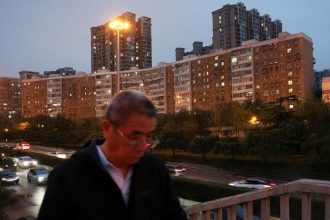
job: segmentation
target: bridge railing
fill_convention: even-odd
[[[302,179],[300,180],[275,186],[271,188],[258,190],[229,197],[222,198],[185,208],[185,210],[190,220],[209,220],[214,219],[219,220],[223,220],[223,213],[226,209],[228,220],[236,220],[236,205],[243,205],[243,214],[244,220],[253,220],[253,202],[259,200],[261,205],[261,220],[268,220],[271,218],[270,211],[270,201],[271,197],[280,197],[280,220],[289,220],[289,204],[290,194],[299,192],[301,203],[301,212],[302,220],[311,220],[312,212],[311,195],[315,193],[322,195],[324,199],[324,206],[325,220],[330,220],[330,181],[326,181],[309,179]]]

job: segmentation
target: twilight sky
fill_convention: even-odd
[[[90,27],[104,24],[108,20],[128,11],[135,13],[137,17],[144,16],[152,17],[152,27],[153,67],[162,61],[167,62],[172,62],[176,59],[174,51],[176,47],[184,47],[188,51],[192,50],[192,41],[203,41],[205,46],[212,43],[212,19],[211,12],[220,8],[225,4],[233,4],[239,2],[230,0],[123,0],[117,1],[108,0],[0,0],[0,76],[18,77],[18,72],[22,70],[28,70],[41,72],[68,66],[80,71],[90,72]],[[330,67],[329,53],[330,49],[330,0],[242,0],[248,10],[256,7],[261,15],[269,14],[273,20],[280,19],[283,24],[283,30],[292,33],[303,32],[313,39],[316,62],[315,69],[322,70]]]

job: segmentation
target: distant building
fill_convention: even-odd
[[[322,82],[322,100],[326,103],[330,103],[330,76],[325,76],[327,77],[323,77]]]
[[[175,51],[176,61],[179,61],[184,59],[184,57],[186,57],[190,55],[199,56],[207,54],[211,52],[212,50],[212,46],[203,46],[203,42],[196,41],[194,42],[193,43],[193,50],[189,52],[185,52],[185,48],[176,48]]]
[[[40,72],[37,72],[24,70],[19,72],[20,78],[21,79],[28,79],[35,78],[39,78],[43,77],[38,73]]]
[[[59,75],[63,76],[76,75],[76,70],[72,69],[74,68],[68,67],[63,67],[65,68],[60,68],[54,71],[44,71],[44,76],[47,77],[51,75]]]
[[[280,20],[272,21],[270,16],[266,14],[261,17],[257,9],[253,9],[248,11],[242,2],[240,2],[232,5],[228,4],[223,6],[222,8],[212,12],[213,28],[213,49],[217,49],[224,50],[241,46],[243,41],[254,39],[260,41],[268,40],[274,38],[278,37],[278,35],[282,30],[282,24]]]
[[[320,96],[322,93],[322,81],[324,77],[330,77],[330,69],[325,69],[321,71],[314,70],[314,87],[316,95]]]
[[[141,69],[152,67],[152,49],[151,26],[151,18],[141,16],[136,23],[136,14],[129,12],[128,11],[115,19],[121,19],[129,24],[129,29],[120,31],[120,70],[128,70],[132,67],[137,67]],[[110,21],[103,25],[91,28],[91,71],[95,72],[99,70],[106,70],[113,71],[117,70],[116,64],[117,32],[109,28]]]
[[[15,117],[21,114],[21,86],[20,79],[16,78],[6,77],[0,77],[0,117],[2,117],[10,119]]]

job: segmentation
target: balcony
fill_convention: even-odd
[[[236,220],[236,205],[243,205],[243,216],[244,220],[252,220],[254,215],[253,210],[253,202],[260,201],[260,214],[262,220],[267,220],[271,219],[270,210],[270,201],[271,197],[279,197],[280,205],[280,220],[290,220],[289,215],[290,211],[289,204],[290,195],[294,194],[299,196],[301,203],[301,220],[310,220],[312,215],[312,194],[320,198],[324,201],[324,220],[330,220],[330,181],[326,181],[307,179],[301,179],[301,180],[279,185],[272,188],[254,191],[206,202],[201,204],[185,208],[185,210],[190,220],[210,220],[212,219],[223,220],[223,212],[226,211],[228,220]]]

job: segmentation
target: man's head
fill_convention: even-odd
[[[118,166],[129,166],[137,162],[143,155],[147,149],[153,143],[152,134],[156,128],[157,122],[156,118],[157,114],[156,108],[153,104],[143,93],[136,91],[123,91],[115,96],[111,102],[106,113],[106,119],[103,125],[103,133],[105,141],[103,148],[109,160],[110,157],[111,162]]]
[[[147,116],[154,119],[157,115],[157,111],[155,107],[148,97],[146,97],[143,93],[136,91],[131,90],[129,91],[124,91],[119,93],[114,97],[109,106],[106,113],[106,119],[110,121],[114,126],[119,127],[127,121],[129,117],[132,113],[136,113]]]

